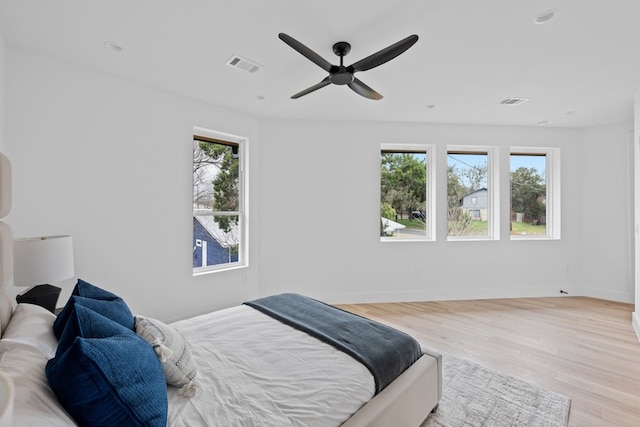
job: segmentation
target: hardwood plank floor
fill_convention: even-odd
[[[571,399],[569,426],[593,426],[640,427],[640,343],[630,323],[634,305],[583,297],[559,297],[433,302],[385,303],[340,305],[344,309],[395,327],[408,333],[421,342],[437,350],[471,360],[488,367],[566,395]]]

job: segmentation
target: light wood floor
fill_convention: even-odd
[[[566,395],[571,399],[569,426],[640,426],[640,344],[631,324],[633,305],[581,297],[559,297],[554,298],[504,299],[461,301],[341,305],[342,308],[400,329],[410,334],[423,343],[437,350],[471,360],[488,367]]]

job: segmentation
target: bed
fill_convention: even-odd
[[[131,312],[123,298],[100,286],[79,279],[72,295],[58,315],[33,304],[14,304],[5,287],[11,281],[13,236],[9,227],[0,221],[0,372],[13,381],[15,399],[11,408],[14,426],[127,425],[214,426],[419,426],[438,404],[442,393],[442,357],[401,332],[304,296],[293,294],[274,295],[169,324]],[[10,205],[10,164],[0,152],[0,218],[7,215]],[[393,364],[383,354],[392,352]],[[390,351],[382,351],[386,340]],[[363,351],[369,346],[376,351]]]

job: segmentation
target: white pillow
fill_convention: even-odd
[[[45,374],[47,359],[40,351],[33,347],[18,345],[0,354],[0,371],[11,379],[14,385],[15,393],[12,421],[14,426],[37,426],[45,424],[49,427],[68,427],[76,424],[59,402],[48,384]]]
[[[196,382],[197,370],[196,366],[186,342],[183,336],[173,327],[165,324],[158,320],[141,316],[135,316],[135,329],[137,334],[153,347],[161,362],[166,379],[167,384],[177,387],[182,387],[178,394],[186,397],[190,397],[195,395],[200,385]]]
[[[0,353],[19,346],[23,346],[35,349],[42,353],[47,359],[54,358],[58,342],[53,332],[53,323],[56,318],[56,316],[45,308],[32,304],[25,304],[17,305],[0,341]]]

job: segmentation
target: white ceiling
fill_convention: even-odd
[[[581,127],[633,120],[633,97],[640,84],[640,0],[325,0],[321,1],[281,0],[0,0],[0,30],[7,48],[27,49],[262,118],[334,119],[535,126],[545,120],[544,126]],[[353,46],[345,61],[346,66],[414,33],[420,37],[416,45],[392,61],[355,76],[385,96],[378,102],[359,96],[346,87],[332,85],[293,101],[289,96],[322,80],[327,73],[278,39],[280,31],[289,34],[335,65],[340,59],[331,52],[334,42],[346,40]],[[258,73],[250,74],[224,65],[234,53],[264,66]],[[557,9],[557,18],[543,25],[534,24],[535,15],[550,8]],[[498,105],[506,97],[528,97],[530,101],[519,106]],[[105,46],[106,40],[120,44],[125,49],[118,53]]]

